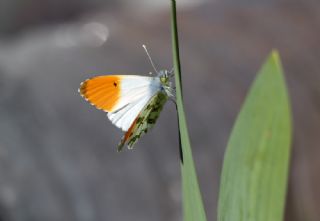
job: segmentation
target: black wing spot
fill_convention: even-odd
[[[117,83],[115,82],[112,84],[116,87],[117,87]]]

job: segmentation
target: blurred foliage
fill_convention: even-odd
[[[36,25],[51,24],[64,22],[73,20],[88,12],[103,8],[106,9],[111,9],[118,5],[119,5],[119,1],[105,0],[70,0],[66,1],[62,0],[26,0],[22,1],[18,0],[0,0],[0,36],[3,35],[14,34]]]

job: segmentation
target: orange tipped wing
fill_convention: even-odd
[[[109,112],[113,111],[120,99],[121,93],[121,76],[117,75],[110,75],[108,76],[98,76],[87,80],[81,83],[79,90],[80,94],[89,102],[97,108],[105,111]]]
[[[107,76],[98,76],[87,80],[82,83],[79,89],[80,94],[89,102],[97,108],[108,112],[107,116],[112,123],[126,132],[118,146],[119,152],[126,143],[130,149],[132,148],[139,138],[149,130],[155,123],[165,102],[167,101],[168,95],[163,90],[162,84],[159,77],[150,77],[134,75],[111,75]]]
[[[116,126],[124,131],[128,131],[139,114],[154,95],[161,90],[161,83],[159,78],[149,77],[134,75],[111,75],[107,76],[98,76],[87,80],[82,83],[79,89],[80,94],[89,102],[97,108],[109,113],[107,115],[110,121]]]

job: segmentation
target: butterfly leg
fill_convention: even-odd
[[[169,79],[170,78],[174,77],[174,67],[171,67],[173,68],[169,71],[168,72]]]

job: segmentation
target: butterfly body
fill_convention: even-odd
[[[161,111],[168,98],[173,96],[171,82],[169,82],[169,76],[167,70],[158,71],[158,76],[152,77],[133,75],[112,75],[98,76],[87,80],[82,83],[79,92],[85,99],[97,108],[109,113],[106,115],[114,125],[122,129],[125,133],[118,147],[119,152],[126,143],[128,148],[132,148],[139,138],[153,126],[158,118]]]

